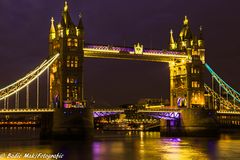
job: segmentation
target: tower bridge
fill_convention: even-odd
[[[169,63],[170,81],[170,105],[177,109],[164,108],[157,110],[146,109],[138,110],[138,113],[157,113],[161,117],[169,115],[182,120],[183,126],[191,127],[196,125],[205,126],[208,122],[212,124],[210,121],[212,115],[217,114],[222,118],[228,116],[230,121],[233,114],[235,120],[239,113],[240,93],[235,90],[220,78],[210,67],[206,62],[205,57],[205,43],[201,26],[198,34],[193,34],[190,27],[188,18],[185,16],[181,29],[175,41],[172,29],[170,32],[168,48],[163,50],[153,49],[146,49],[142,44],[138,43],[131,47],[121,47],[109,45],[97,45],[84,42],[84,27],[81,15],[79,19],[78,25],[75,25],[71,19],[67,2],[65,2],[60,23],[55,23],[53,17],[51,20],[49,38],[48,42],[49,46],[49,58],[22,78],[0,90],[0,103],[1,107],[0,114],[31,113],[53,113],[53,130],[57,132],[68,132],[70,128],[87,129],[92,123],[91,117],[93,117],[92,110],[89,103],[86,102],[84,95],[83,72],[83,62],[85,58],[99,58],[144,61],[162,63]],[[46,106],[40,106],[39,99],[40,90],[39,83],[39,77],[47,71],[47,91]],[[29,102],[29,87],[36,81],[36,104],[33,108]],[[99,110],[94,110],[94,116],[99,116],[110,115],[116,112],[123,113],[123,110]],[[212,80],[211,87],[204,83],[204,69],[210,72]],[[26,95],[25,106],[20,106],[20,92],[25,92]],[[14,106],[10,107],[10,100],[14,98]],[[204,123],[199,121],[204,119]],[[239,123],[234,121],[234,125]],[[74,123],[79,121],[81,124]],[[80,124],[84,126],[79,128]],[[215,87],[218,83],[218,88]]]

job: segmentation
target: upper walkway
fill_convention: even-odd
[[[155,62],[171,62],[177,60],[187,59],[187,55],[183,52],[169,51],[164,50],[148,49],[143,49],[143,46],[142,46],[138,44],[132,48],[126,47],[118,47],[106,45],[85,45],[83,49],[84,51],[84,57],[89,58],[106,58],[113,59],[132,60],[146,61]]]

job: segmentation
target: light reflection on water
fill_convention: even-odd
[[[39,130],[34,128],[14,128],[10,129],[0,128],[0,160],[7,159],[6,155],[10,153],[23,155],[26,153],[33,153],[54,154],[61,153],[65,155],[63,159],[70,160],[92,160],[119,160],[123,159],[130,160],[180,160],[199,160],[210,159],[214,160],[221,159],[239,159],[240,155],[240,132],[235,134],[223,134],[218,138],[182,137],[160,137],[160,132],[110,132],[99,134],[94,140],[84,141],[72,141],[38,140]],[[5,153],[5,158],[1,155]],[[23,160],[22,156],[19,160]]]

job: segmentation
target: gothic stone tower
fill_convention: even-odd
[[[181,30],[177,42],[174,41],[173,33],[171,29],[170,34],[170,40],[169,49],[175,51],[179,51],[184,52],[188,57],[186,60],[170,62],[169,64],[170,70],[170,101],[172,106],[186,107],[189,108],[198,107],[202,107],[205,105],[204,96],[204,82],[203,77],[205,58],[205,52],[204,41],[202,37],[202,29],[200,26],[199,36],[194,36],[190,29],[188,18],[185,16],[182,29]]]
[[[62,12],[61,22],[55,25],[53,17],[51,20],[51,24],[49,38],[49,55],[52,56],[58,53],[60,53],[58,60],[50,67],[49,74],[49,100],[51,107],[62,108],[80,107],[84,105],[83,90],[83,50],[84,32],[81,15],[80,18],[79,23],[76,27],[70,18],[67,1],[65,3],[64,8]]]

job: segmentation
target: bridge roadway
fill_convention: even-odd
[[[32,109],[0,109],[0,114],[7,113],[49,113],[54,112],[54,109],[48,108],[35,109],[31,108]],[[157,112],[159,113],[163,112],[167,113],[167,112],[171,113],[172,112],[176,112],[181,113],[181,110],[184,110],[184,107],[183,109],[170,107],[163,107],[165,108],[151,109],[141,109],[136,111],[139,113],[153,113]],[[123,113],[126,111],[124,109],[114,108],[94,108],[93,111],[95,113],[106,112]],[[232,111],[227,111],[221,110],[223,111],[217,111],[216,113],[219,115],[239,115],[240,117],[240,112]]]
[[[83,47],[84,53],[84,57],[89,58],[104,58],[113,59],[132,60],[146,61],[153,62],[171,62],[177,60],[187,59],[189,57],[183,52],[170,51],[162,50],[157,50],[143,49],[142,47],[142,53],[140,50],[140,53],[136,53],[135,49],[133,48],[119,47],[103,45],[85,45],[84,49]]]
[[[164,107],[163,108],[159,108],[149,109],[151,108],[136,110],[134,111],[135,113],[146,114],[157,119],[176,120],[180,118],[181,112],[185,110],[184,108],[180,108],[168,107],[169,108]],[[240,125],[240,112],[232,111],[226,111],[222,110],[216,112],[217,117],[219,125],[223,127],[239,127]],[[40,115],[45,117],[54,112],[54,109],[48,108],[40,109],[36,109],[30,108],[32,109],[0,109],[0,116],[11,115],[11,116],[16,115],[36,115]],[[108,116],[124,113],[126,110],[119,108],[100,108],[96,109],[97,108],[93,109],[93,116],[94,118]]]
[[[14,113],[12,114],[17,113],[53,113],[54,111],[54,109],[42,108],[44,109],[2,109],[0,110],[0,114],[9,113]]]

